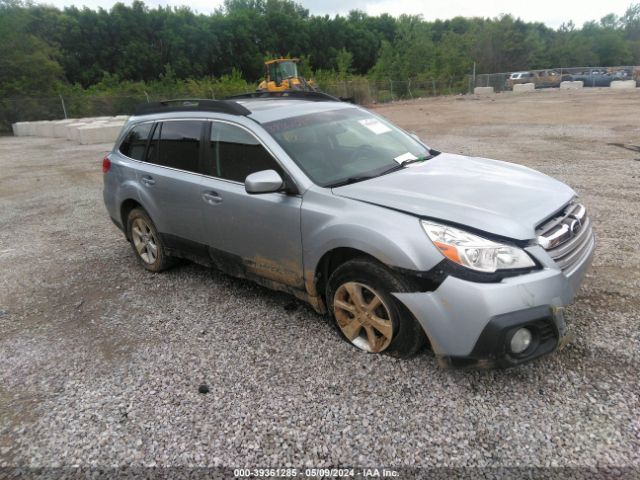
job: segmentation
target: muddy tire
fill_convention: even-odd
[[[169,268],[175,264],[175,260],[171,257],[167,256],[165,250],[164,245],[155,225],[146,212],[140,208],[135,208],[129,214],[127,220],[127,229],[133,251],[141,265],[146,269],[152,272],[160,272]]]
[[[326,300],[328,311],[342,337],[356,347],[371,353],[385,353],[405,358],[417,354],[426,344],[426,336],[421,327],[408,310],[389,293],[411,291],[410,282],[373,259],[359,258],[345,262],[332,273],[327,283]]]

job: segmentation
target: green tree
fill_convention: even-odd
[[[348,77],[352,71],[353,54],[344,48],[340,50],[339,49],[336,59],[337,70],[340,77],[344,79]]]
[[[17,1],[0,0],[0,55],[0,97],[8,97],[22,95],[37,95],[44,96],[51,95],[55,90],[57,83],[64,79],[62,68],[58,62],[59,51],[28,31],[27,27],[29,19],[26,14],[25,5]]]
[[[632,4],[622,16],[611,14],[578,27],[569,22],[554,30],[540,23],[525,22],[508,14],[492,19],[458,17],[448,20],[425,21],[421,16],[401,15],[397,19],[387,14],[372,16],[358,10],[332,17],[311,15],[302,5],[290,0],[228,0],[211,15],[199,14],[187,7],[150,7],[138,0],[128,5],[117,3],[109,10],[71,7],[61,9],[15,0],[0,0],[0,95],[43,94],[63,89],[73,92],[126,89],[139,92],[156,87],[164,92],[172,85],[177,89],[190,85],[197,91],[220,87],[221,77],[239,89],[238,74],[250,84],[262,76],[264,57],[291,55],[306,59],[303,75],[322,77],[327,83],[340,77],[366,75],[375,80],[433,79],[451,84],[454,79],[464,80],[476,62],[478,74],[541,68],[627,64],[640,64],[640,3]]]

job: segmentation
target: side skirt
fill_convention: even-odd
[[[247,279],[272,290],[284,292],[293,295],[297,298],[310,304],[316,312],[323,314],[327,311],[321,297],[311,295],[304,289],[260,275],[253,271],[255,265],[253,261],[180,237],[167,234],[160,234],[168,255],[185,259],[204,266],[216,268],[226,274],[238,278]],[[299,280],[302,281],[302,273]]]

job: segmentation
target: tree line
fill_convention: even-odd
[[[291,0],[228,0],[212,14],[198,14],[186,7],[150,7],[136,0],[129,6],[117,2],[110,10],[69,7],[60,9],[23,0],[0,0],[0,97],[47,96],[71,90],[82,91],[100,86],[116,91],[127,82],[180,82],[227,78],[235,82],[255,82],[263,75],[263,61],[267,58],[290,55],[303,58],[305,74],[341,78],[364,76],[376,80],[427,76],[431,78],[465,78],[471,71],[475,61],[477,73],[486,73],[557,67],[631,65],[640,65],[640,3],[632,4],[621,17],[611,14],[578,27],[570,21],[555,30],[537,22],[526,22],[509,15],[492,18],[462,18],[428,21],[419,16],[403,15],[396,18],[386,14],[372,16],[354,10],[345,16],[310,15],[308,10]]]

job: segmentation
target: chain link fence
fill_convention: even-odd
[[[249,93],[248,89],[228,90],[223,91],[190,92],[172,91],[161,94],[151,94],[144,93],[116,95],[60,95],[56,97],[38,97],[0,98],[0,132],[7,133],[11,132],[11,124],[16,122],[73,118],[130,115],[137,104],[174,98],[222,98],[231,94]],[[367,105],[392,101],[465,92],[468,88],[466,79],[438,78],[371,81],[367,79],[357,79],[328,83],[319,83],[320,90],[334,96],[349,100],[359,104]]]
[[[356,103],[364,105],[432,96],[445,95],[466,92],[468,87],[465,79],[450,77],[443,78],[431,78],[396,80],[391,79],[374,81],[365,79],[347,80],[341,82],[325,84],[320,83],[319,87],[323,91],[336,97],[352,99]]]
[[[584,87],[609,87],[613,81],[626,80],[636,80],[636,86],[640,86],[640,66],[616,66],[614,67],[583,67],[557,68],[504,73],[478,74],[469,78],[470,92],[476,87],[493,87],[495,92],[510,91],[515,84],[533,83],[536,88],[559,88],[562,81],[582,81]]]
[[[534,83],[536,88],[548,88],[559,87],[562,81],[583,81],[585,87],[609,86],[613,80],[635,80],[640,87],[640,66],[620,66],[616,67],[582,67],[562,68],[516,72],[472,75],[467,78],[445,77],[434,78],[426,77],[397,80],[390,79],[376,80],[357,78],[340,81],[319,82],[319,89],[331,95],[365,105],[417,98],[473,92],[475,87],[493,87],[496,92],[512,90],[514,85],[520,83]],[[12,123],[23,121],[52,120],[71,118],[128,115],[133,112],[137,104],[171,98],[222,98],[229,95],[250,92],[246,88],[234,90],[232,86],[219,91],[193,92],[168,91],[162,94],[135,93],[118,95],[60,95],[56,97],[38,97],[0,98],[0,133],[10,133]]]

